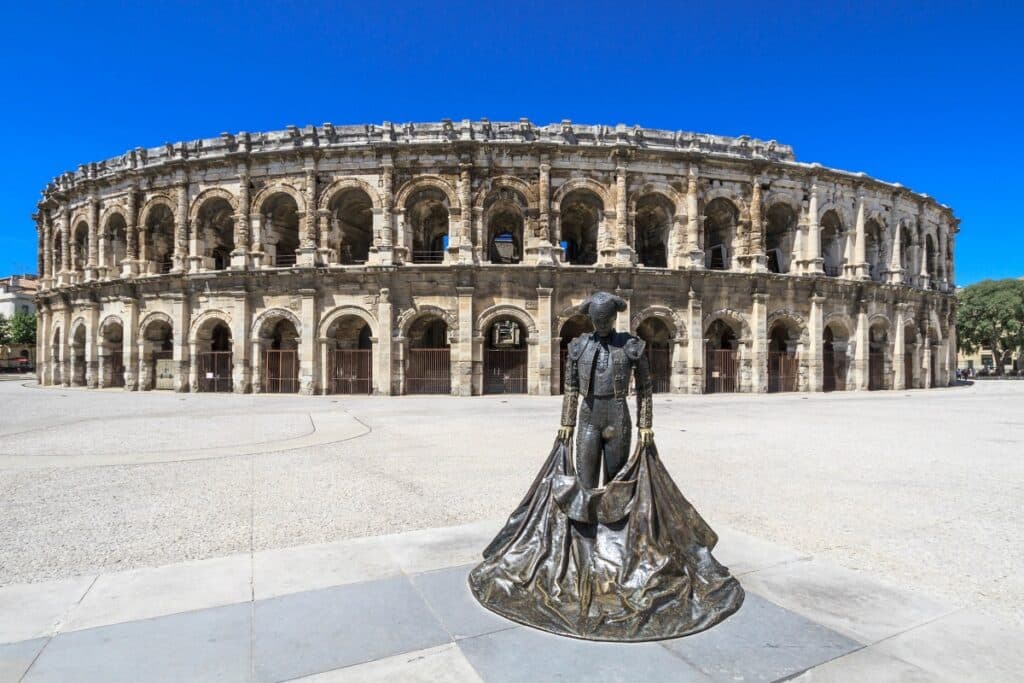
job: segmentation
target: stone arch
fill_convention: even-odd
[[[745,210],[732,194],[724,188],[715,188],[716,192],[709,192],[700,212],[703,222],[701,247],[705,253],[705,267],[714,270],[727,270],[731,268],[733,257],[736,251],[736,242]]]
[[[151,213],[157,206],[165,206],[173,215],[175,211],[175,203],[171,197],[162,193],[150,195],[145,201],[139,215],[138,225],[141,229],[145,229]]]
[[[528,228],[527,223],[536,212],[537,201],[531,198],[530,187],[521,180],[502,175],[499,182],[483,188],[477,194],[480,203],[474,205],[474,220],[478,222],[478,241],[490,263],[520,263],[523,259],[525,238]]]
[[[189,212],[189,221],[194,222],[197,218],[201,207],[208,201],[215,199],[222,199],[228,202],[231,207],[233,212],[238,213],[238,201],[236,196],[225,188],[219,187],[212,187],[200,192],[192,202]]]
[[[342,305],[333,308],[322,316],[318,331],[318,337],[323,338],[328,337],[332,326],[340,319],[351,316],[359,318],[365,322],[369,327],[371,336],[377,339],[379,330],[376,318],[371,313],[360,307],[352,305]]]
[[[703,335],[707,334],[712,324],[717,320],[721,320],[732,329],[741,343],[749,342],[752,337],[751,327],[745,317],[739,312],[730,308],[721,308],[704,315],[702,322],[703,330]]]
[[[538,332],[537,326],[531,315],[522,308],[509,304],[496,304],[484,310],[477,318],[477,322],[474,331],[474,337],[485,333],[490,324],[501,318],[511,318],[523,325],[527,332],[528,340],[536,340]]]
[[[139,325],[139,338],[144,340],[147,329],[155,322],[160,322],[164,323],[170,327],[173,333],[174,328],[173,321],[170,315],[161,311],[154,311],[144,316]]]
[[[118,202],[113,202],[109,204],[104,203],[104,207],[101,211],[99,221],[100,226],[105,226],[113,216],[118,215],[127,223],[126,210],[124,206]]]
[[[894,328],[894,324],[888,316],[881,312],[870,315],[868,320],[869,328],[875,326],[876,323],[883,323],[890,334]]]
[[[632,316],[630,320],[630,331],[635,335],[640,324],[645,320],[649,318],[658,318],[666,325],[674,340],[678,342],[687,340],[687,333],[685,325],[680,316],[672,309],[666,306],[660,305],[652,305],[646,307]]]
[[[763,237],[768,272],[777,273],[788,273],[792,271],[794,253],[796,244],[801,213],[801,208],[798,203],[793,202],[790,194],[778,192],[765,203],[762,211]]]
[[[672,194],[667,192],[662,188],[654,187],[648,191],[634,195],[631,200],[632,206],[628,213],[628,241],[635,250],[638,264],[648,267],[667,267],[669,263],[669,256],[675,249],[675,243],[679,238],[681,227],[678,222],[680,204],[672,198]]]
[[[802,199],[795,194],[799,191],[788,189],[779,189],[777,190],[771,190],[763,196],[762,203],[762,217],[774,205],[781,204],[786,206],[791,209],[798,220],[803,213]]]
[[[125,327],[124,323],[120,316],[113,314],[109,314],[101,322],[98,329],[98,338],[102,340],[105,338],[109,330],[108,327],[114,323],[122,327],[122,334]]]
[[[318,209],[327,210],[336,196],[349,190],[362,190],[370,200],[373,209],[381,210],[383,206],[379,193],[374,187],[362,179],[354,177],[344,177],[333,180],[320,194]]]
[[[818,222],[821,223],[827,213],[831,211],[835,213],[841,227],[846,231],[854,224],[854,218],[849,201],[835,201],[831,199],[819,203],[818,210]]]
[[[472,202],[474,209],[483,209],[488,197],[503,189],[510,189],[520,194],[525,201],[526,208],[533,210],[538,210],[539,202],[535,188],[529,183],[519,177],[508,175],[501,175],[492,178],[475,192]]]
[[[780,322],[789,323],[790,327],[794,327],[800,331],[800,343],[807,344],[809,337],[809,331],[805,319],[798,313],[790,309],[777,309],[768,315],[766,329],[770,332],[775,323]]]
[[[306,210],[306,205],[304,193],[291,184],[278,182],[268,185],[255,194],[250,204],[250,212],[255,214],[262,215],[264,206],[274,195],[281,194],[287,195],[293,199],[301,216]]]
[[[851,339],[856,328],[851,318],[844,313],[838,312],[833,312],[824,316],[823,321],[822,330],[834,324],[841,328],[844,335],[844,339]]]
[[[400,315],[396,326],[397,336],[403,339],[407,339],[410,328],[418,319],[428,316],[435,316],[443,319],[447,327],[449,343],[457,343],[458,337],[458,324],[457,317],[446,309],[432,305],[424,305],[407,309]]]
[[[206,339],[210,331],[218,322],[224,324],[231,330],[231,316],[219,309],[211,309],[205,311],[193,319],[189,331],[189,341],[195,341],[202,339]]]
[[[680,209],[685,208],[685,195],[679,192],[668,184],[659,182],[648,182],[635,190],[629,198],[628,209],[631,213],[636,211],[637,203],[644,197],[652,194],[661,196],[675,207],[677,213]]]
[[[76,336],[79,328],[85,328],[86,335],[88,335],[89,327],[87,322],[84,316],[79,316],[73,320],[69,327],[69,338],[72,339]]]
[[[424,189],[435,189],[442,192],[446,197],[451,211],[460,210],[461,206],[456,190],[442,176],[429,174],[430,175],[418,175],[403,184],[395,195],[394,206],[399,210],[405,210],[407,201],[417,192]]]
[[[287,309],[278,307],[274,307],[260,313],[255,319],[251,328],[251,338],[255,340],[266,339],[265,328],[268,323],[275,323],[283,319],[290,321],[297,331],[301,336],[302,328],[301,321],[295,313]]]
[[[730,187],[722,186],[715,186],[705,188],[702,194],[702,205],[698,211],[703,215],[705,207],[716,199],[723,199],[729,201],[733,206],[736,212],[738,221],[742,219],[749,209],[748,203],[745,198],[734,189]]]
[[[552,196],[551,200],[551,204],[556,210],[560,210],[563,201],[567,195],[576,190],[587,190],[596,194],[601,201],[606,212],[614,209],[615,201],[610,188],[591,178],[571,178],[559,186]]]

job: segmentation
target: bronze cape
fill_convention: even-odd
[[[557,634],[594,640],[617,641],[645,641],[685,636],[713,626],[739,609],[745,596],[737,580],[710,555],[718,537],[684,497],[661,462],[654,445],[638,446],[619,474],[602,489],[581,488],[574,469],[571,446],[557,439],[553,450],[522,501],[484,552],[484,561],[471,571],[468,584],[481,605],[511,620]]]

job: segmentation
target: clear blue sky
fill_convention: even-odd
[[[956,252],[958,283],[1024,274],[1024,236],[1019,205],[1024,199],[1023,20],[1022,4],[918,3],[667,3],[551,2],[339,3],[253,2],[12,3],[5,8],[0,45],[0,119],[4,149],[0,187],[0,222],[6,238],[0,253],[0,274],[36,270],[36,231],[29,217],[46,182],[60,172],[134,148],[231,132],[279,129],[286,125],[478,118],[513,121],[524,115],[540,125],[568,118],[583,123],[630,124],[778,140],[794,146],[797,158],[896,181],[952,206],[962,221]]]

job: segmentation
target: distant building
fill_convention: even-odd
[[[26,312],[34,315],[36,310],[34,298],[37,292],[38,284],[36,275],[12,275],[0,279],[0,315],[8,319],[18,312]]]

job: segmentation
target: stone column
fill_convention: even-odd
[[[38,383],[43,386],[50,385],[50,379],[47,373],[52,363],[49,354],[52,343],[51,337],[52,323],[50,304],[41,302],[38,308],[39,320],[39,325],[36,336],[36,355],[35,372]]]
[[[631,327],[632,295],[633,289],[616,288],[614,292],[617,296],[621,297],[626,303],[626,308],[622,311],[617,312],[616,317],[616,330],[626,332],[632,332]]]
[[[249,253],[250,243],[250,180],[248,167],[244,162],[240,162],[237,167],[239,178],[238,204],[234,219],[234,240],[235,246],[230,255],[230,267],[234,270],[246,270],[250,265]]]
[[[121,299],[124,313],[123,326],[122,350],[124,367],[124,390],[129,391],[134,391],[138,389],[138,371],[139,359],[137,354],[138,348],[137,336],[138,318],[138,305],[135,297],[124,297]]]
[[[197,353],[198,351],[196,339],[190,339],[188,343],[190,361],[188,373],[188,384],[194,392],[198,392],[199,383]]]
[[[630,266],[636,263],[636,256],[634,248],[629,244],[627,231],[627,201],[628,197],[627,186],[627,170],[624,164],[620,164],[616,169],[616,183],[615,187],[616,209],[614,239],[614,264],[622,266]]]
[[[111,349],[108,343],[103,339],[99,339],[96,344],[98,357],[97,382],[97,389],[103,389],[109,387],[111,383],[112,375],[112,370],[110,362]]]
[[[686,326],[689,331],[690,342],[688,346],[688,393],[701,395],[704,391],[704,364],[705,342],[703,324],[702,301],[691,288],[688,293]]]
[[[140,339],[137,348],[138,372],[138,377],[139,389],[143,391],[151,391],[154,387],[153,364],[147,360],[147,351],[149,344],[144,340]]]
[[[863,188],[858,188],[857,192],[856,215],[853,262],[852,266],[847,264],[848,273],[849,277],[863,280],[870,279],[870,275],[866,261],[865,224],[865,200]]]
[[[138,200],[137,191],[134,185],[130,188],[127,198],[126,217],[126,257],[119,266],[122,277],[131,277],[138,272],[139,251],[138,246]],[[126,352],[125,356],[126,360],[128,356]]]
[[[824,329],[822,304],[825,300],[825,296],[815,293],[811,297],[810,315],[808,321],[808,390],[812,392],[823,392],[824,365],[823,346],[823,337]]]
[[[250,382],[253,358],[250,354],[251,307],[248,294],[244,291],[233,292],[234,300],[234,313],[231,326],[232,344],[232,387],[234,393],[249,393],[252,389]]]
[[[854,337],[854,350],[852,362],[853,382],[852,390],[861,391],[867,390],[869,383],[868,368],[869,356],[869,325],[866,301],[860,301]]]
[[[752,181],[752,191],[750,207],[750,225],[748,238],[747,255],[750,261],[750,269],[755,272],[767,272],[764,235],[764,224],[762,212],[762,179],[756,175]]]
[[[312,158],[306,161],[305,172],[305,189],[304,196],[306,207],[302,219],[299,250],[297,256],[297,265],[308,267],[313,267],[317,265],[317,201],[318,193],[317,189],[316,162]]]
[[[381,207],[373,210],[373,243],[370,248],[368,262],[372,264],[392,265],[394,261],[393,212],[392,214],[394,169],[390,153],[385,153],[381,160],[380,191]]]
[[[904,272],[902,265],[902,226],[898,221],[895,226],[894,234],[892,242],[891,256],[889,266],[888,281],[893,284],[902,284]]]
[[[532,245],[527,251],[527,257],[526,262],[536,265],[552,265],[561,260],[561,250],[559,245],[554,243],[551,231],[550,196],[550,173],[551,167],[548,154],[541,154],[538,170],[538,215],[536,220],[537,230],[537,236]]]
[[[921,251],[919,278],[919,286],[924,289],[928,289],[930,285],[930,275],[928,271],[927,244],[926,240],[922,240]]]
[[[473,254],[472,229],[471,163],[460,164],[460,173],[457,191],[461,207],[460,216],[457,228],[456,249],[453,255],[453,262],[471,264],[474,260]],[[453,253],[450,247],[448,253]],[[449,225],[450,232],[453,226]]]
[[[380,288],[377,307],[378,333],[378,340],[375,345],[376,365],[374,369],[374,381],[373,394],[378,395],[390,395],[395,392],[394,385],[395,379],[393,369],[394,348],[393,329],[393,311],[389,288]]]
[[[43,242],[43,266],[41,272],[41,283],[43,287],[48,288],[52,287],[54,274],[53,255],[52,247],[53,231],[52,218],[48,211],[43,211],[42,216]]]
[[[72,386],[72,371],[71,328],[71,309],[66,303],[61,310],[60,314],[62,318],[60,348],[60,372],[61,384],[66,387]]]
[[[85,383],[88,388],[95,389],[98,385],[98,362],[97,343],[99,319],[99,305],[91,301],[85,308],[87,324],[85,346]]]
[[[757,292],[752,295],[750,355],[751,381],[750,391],[754,393],[766,393],[768,389],[768,380],[767,375],[768,361],[767,313],[768,293]]]
[[[252,370],[251,374],[252,378],[252,392],[255,394],[263,393],[264,388],[262,383],[263,377],[263,360],[262,356],[263,342],[257,331],[251,341],[251,346]]]
[[[701,269],[705,268],[701,225],[702,220],[698,212],[698,167],[691,164],[689,170],[686,200],[687,214],[687,239],[691,268]],[[703,385],[703,378],[701,378],[701,388]]]
[[[816,179],[812,178],[810,188],[807,215],[808,237],[806,247],[806,260],[804,272],[813,275],[824,275],[823,260],[821,249],[820,225],[818,218],[818,187],[816,183]]]
[[[537,377],[536,384],[529,387],[529,393],[534,393],[540,395],[553,395],[553,380],[557,375],[553,376],[552,357],[553,353],[552,342],[553,335],[552,330],[552,297],[553,289],[549,287],[537,287],[537,344],[530,349],[536,355]]]
[[[172,273],[182,273],[187,271],[188,245],[188,180],[180,180],[175,186],[176,205],[174,214],[175,246],[173,261]],[[178,383],[185,382],[182,377]]]
[[[319,353],[320,365],[320,393],[326,395],[331,393],[331,387],[329,370],[331,366],[330,352],[331,352],[330,344],[333,340],[329,337],[317,337]]]
[[[300,289],[298,293],[302,296],[301,305],[301,321],[299,357],[299,369],[300,393],[306,395],[316,394],[317,388],[316,370],[317,310],[317,291],[313,289]]]
[[[929,337],[926,333],[923,337],[922,372],[923,375],[921,384],[922,388],[927,389],[932,388],[933,384],[932,377],[932,368],[933,346]]]
[[[98,266],[99,262],[98,255],[99,223],[99,199],[93,190],[89,197],[88,224],[88,237],[87,254],[85,270],[85,280],[96,280],[98,273]]]
[[[172,356],[175,368],[174,392],[187,392],[195,388],[189,383],[190,375],[190,362],[194,359],[190,355],[189,335],[191,303],[187,291],[174,294],[172,299],[173,339],[173,347]]]
[[[473,347],[473,331],[474,323],[473,300],[474,288],[465,286],[456,287],[458,298],[458,314],[457,318],[458,334],[458,339],[455,346],[452,350],[452,394],[459,396],[470,396],[472,391],[473,361],[472,355]]]
[[[61,237],[62,241],[61,258],[61,270],[58,277],[60,284],[67,284],[70,282],[71,268],[71,244],[70,233],[71,227],[70,220],[70,210],[66,205],[63,209],[61,219]],[[64,329],[65,336],[69,330]]]
[[[913,378],[906,378],[904,357],[906,349],[904,325],[905,327],[905,314],[907,305],[899,302],[896,306],[896,328],[894,332],[893,373],[893,390],[905,390]]]

